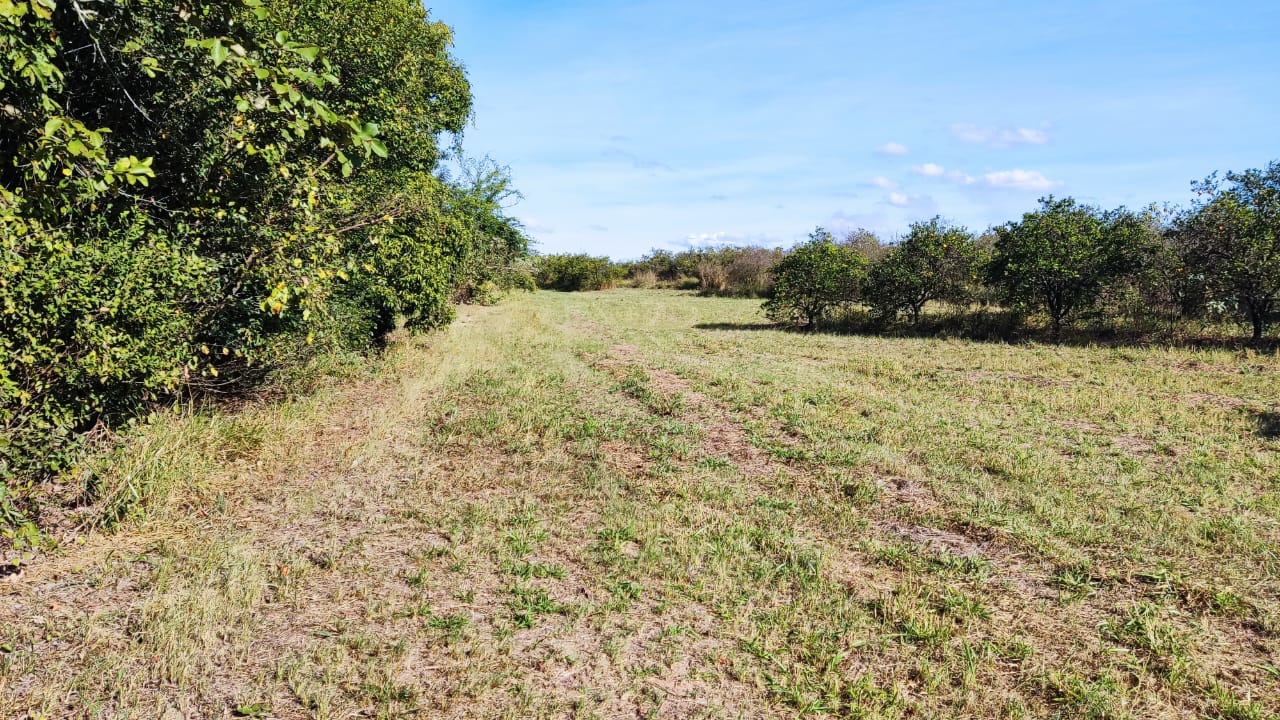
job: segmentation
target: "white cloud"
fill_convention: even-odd
[[[888,195],[887,202],[894,206],[903,207],[909,204],[910,198],[906,195],[901,193],[893,192]]]
[[[882,189],[891,190],[897,189],[898,185],[895,181],[883,176],[878,176],[871,179],[870,183],[874,186]]]
[[[546,225],[536,218],[532,217],[524,217],[523,224],[526,230],[535,235],[546,235],[555,234],[555,229]]]
[[[1006,148],[1018,145],[1043,145],[1049,141],[1049,134],[1044,129],[1016,128],[1004,128],[993,126],[983,126],[968,124],[958,124],[951,127],[951,131],[954,137],[965,143],[987,146],[993,148]]]
[[[897,142],[890,142],[881,146],[878,150],[880,153],[890,155],[906,155],[909,151],[907,147]]]
[[[1025,190],[1046,191],[1060,186],[1062,183],[1048,179],[1041,172],[1015,169],[1010,170],[990,172],[983,175],[981,180],[988,186],[999,188]]]
[[[726,232],[717,232],[713,233],[695,233],[686,235],[682,240],[664,243],[669,247],[684,249],[691,249],[708,248],[718,246],[741,246],[782,247],[785,243],[783,238],[765,233],[753,234],[734,234]]]
[[[946,172],[945,168],[934,163],[926,163],[926,164],[913,168],[916,173],[929,177],[938,177],[943,176]]]
[[[691,247],[705,245],[709,245],[720,244],[726,242],[728,234],[724,232],[718,232],[714,233],[702,233],[690,234],[685,237],[682,244]]]

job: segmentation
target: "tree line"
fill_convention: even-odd
[[[764,297],[764,313],[775,322],[808,329],[836,324],[881,329],[899,322],[918,329],[930,304],[949,306],[954,315],[997,307],[1021,319],[1042,318],[1050,340],[1057,342],[1073,323],[1085,317],[1133,326],[1167,327],[1188,320],[1238,320],[1249,328],[1251,341],[1260,342],[1275,320],[1280,289],[1280,162],[1266,167],[1211,176],[1192,185],[1197,198],[1190,208],[1102,209],[1067,198],[1047,197],[1021,218],[976,234],[940,218],[914,223],[896,243],[886,243],[867,230],[854,230],[841,239],[820,227],[804,242],[787,251],[755,247],[730,247],[672,252],[657,249],[637,262],[609,264],[605,258],[595,258],[602,281],[576,288],[573,272],[562,272],[556,289],[599,289],[626,280],[639,287],[680,287],[704,293]],[[537,258],[544,266],[559,260]]]
[[[223,3],[146,0],[0,0],[0,460],[0,529],[22,525],[21,486],[71,467],[83,431],[131,418],[145,405],[191,395],[238,392],[261,381],[272,369],[302,362],[327,348],[370,348],[402,318],[413,329],[449,322],[455,302],[487,300],[522,276],[510,268],[528,253],[521,225],[503,210],[516,194],[503,167],[463,156],[459,139],[473,111],[465,69],[451,53],[452,32],[414,0],[240,0]]]

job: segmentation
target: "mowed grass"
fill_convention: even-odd
[[[1280,447],[1275,436],[1280,360],[1248,351],[1064,347],[791,333],[764,328],[755,303],[650,290],[586,294],[540,293],[465,312],[461,323],[440,334],[399,344],[368,375],[324,384],[310,396],[233,415],[164,420],[102,467],[103,482],[128,489],[145,477],[150,512],[111,535],[90,532],[0,587],[0,717],[670,717],[1270,718],[1280,712]]]

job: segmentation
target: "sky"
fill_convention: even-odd
[[[1261,167],[1280,156],[1280,2],[1110,0],[925,2],[646,0],[623,1],[426,0],[432,15],[455,29],[455,55],[467,69],[475,99],[475,116],[462,141],[467,153],[507,165],[524,199],[509,211],[523,222],[539,253],[584,252],[621,259],[637,258],[652,250],[723,244],[792,245],[820,225],[839,233],[863,226],[891,239],[916,221],[939,215],[977,232],[1022,216],[1045,194],[1068,195],[1105,207],[1191,202],[1190,183],[1213,172]]]

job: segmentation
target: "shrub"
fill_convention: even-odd
[[[0,359],[0,485],[0,526],[14,523],[14,486],[67,469],[80,431],[121,421],[148,403],[245,389],[267,372],[334,345],[367,348],[403,315],[411,328],[447,323],[459,293],[494,282],[495,274],[526,254],[527,240],[501,207],[511,195],[503,170],[483,163],[467,165],[457,181],[438,170],[440,133],[461,131],[471,113],[471,93],[460,64],[449,54],[451,32],[412,0],[205,3],[196,11],[145,0],[102,1],[86,12],[72,3],[26,0],[0,13],[0,85],[6,93],[0,128]]]
[[[696,267],[700,291],[704,294],[723,294],[729,290],[729,274],[727,265],[722,258],[715,255],[710,255],[699,261]]]
[[[541,256],[534,259],[534,278],[539,288],[562,291],[592,291],[612,288],[621,277],[620,269],[613,265],[607,257],[595,257],[585,254],[560,254]]]
[[[1273,162],[1264,170],[1251,169],[1241,173],[1228,173],[1222,181],[1213,176],[1195,185],[1204,200],[1178,220],[1174,233],[1192,266],[1203,272],[1205,287],[1215,300],[1231,302],[1251,327],[1253,341],[1260,340],[1271,321],[1280,292],[1280,162]]]
[[[1052,340],[1060,340],[1062,325],[1075,313],[1091,304],[1108,281],[1124,275],[1136,266],[1135,244],[1141,233],[1140,223],[1132,214],[1122,210],[1106,213],[1092,207],[1081,205],[1071,198],[1056,199],[1051,196],[1041,200],[1040,210],[1024,214],[1020,222],[1009,223],[996,229],[998,237],[989,273],[990,281],[1000,289],[1005,300],[1014,304],[1043,309],[1050,319]]]
[[[747,247],[734,254],[728,265],[727,273],[728,292],[736,296],[747,297],[767,297],[773,290],[773,268],[781,260],[783,253],[779,250],[754,247]]]
[[[773,296],[763,304],[764,313],[773,321],[799,325],[814,329],[834,310],[857,299],[861,285],[866,276],[867,260],[850,247],[836,244],[832,235],[823,228],[818,228],[811,234],[808,242],[795,248],[779,261],[773,269],[774,281]]]
[[[651,289],[657,287],[658,283],[658,276],[652,269],[643,268],[633,270],[628,274],[634,288]]]
[[[963,228],[946,225],[936,217],[929,221],[912,224],[906,237],[871,267],[866,295],[868,302],[877,315],[889,319],[904,311],[910,315],[912,324],[918,324],[923,307],[930,301],[941,300],[956,303],[964,302],[970,297],[973,286],[977,284],[976,271],[977,253],[972,236]]]
[[[881,260],[889,251],[891,246],[882,241],[877,234],[870,230],[863,228],[857,228],[846,233],[841,244],[849,247],[867,260],[868,264],[873,264]]]

